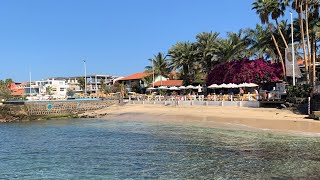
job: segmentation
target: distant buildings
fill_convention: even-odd
[[[13,96],[24,96],[22,95],[31,96],[35,96],[44,97],[49,96],[53,98],[63,98],[67,97],[68,91],[73,91],[73,93],[84,93],[84,88],[81,88],[80,84],[79,79],[84,79],[84,76],[76,76],[72,77],[53,77],[43,80],[31,82],[27,82],[19,83],[14,83],[10,86],[9,91],[10,89]],[[101,93],[102,83],[106,86],[111,86],[115,80],[122,77],[117,76],[105,75],[87,75],[86,78],[87,86],[86,86],[88,94],[95,93]]]

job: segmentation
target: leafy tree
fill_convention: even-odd
[[[218,44],[217,53],[218,59],[222,62],[230,61],[236,59],[240,59],[251,56],[250,52],[248,48],[251,43],[250,35],[245,33],[245,30],[240,29],[238,33],[230,32],[227,33],[227,38],[225,39],[220,39]]]
[[[120,83],[119,82],[115,82],[111,87],[111,92],[114,93],[119,92],[120,87],[119,89],[120,86]]]
[[[159,52],[156,56],[155,54],[154,57],[149,59],[150,63],[151,61],[152,66],[145,66],[146,72],[153,72],[154,69],[154,72],[155,76],[160,76],[158,75],[164,76],[168,76],[170,74],[171,70],[168,62],[167,57],[165,54]]]
[[[68,88],[66,95],[71,97],[74,96],[75,92],[73,90],[69,89]]]
[[[52,90],[53,92],[53,90],[52,86],[47,86],[46,89],[46,94],[49,95],[53,95]]]
[[[100,91],[103,93],[107,92],[106,91],[106,87],[107,87],[104,79],[101,79],[100,82]]]
[[[152,85],[153,81],[153,76],[151,75],[147,76],[146,75],[143,79],[142,77],[142,81],[144,82],[144,85],[145,83],[147,87],[150,87]]]
[[[77,79],[81,90],[84,90],[85,88],[85,79],[86,78],[82,77]]]
[[[140,92],[140,87],[139,82],[135,82],[137,81],[133,82],[132,81],[131,87],[131,91],[134,92]]]
[[[198,64],[197,47],[195,43],[185,42],[180,42],[175,45],[169,50],[169,56],[171,57],[170,62],[171,60],[171,66],[173,70],[177,70],[181,71],[181,75],[182,79],[183,80],[185,85],[193,83],[195,79],[195,75],[196,71],[195,70]]]
[[[196,37],[197,42],[196,43],[197,48],[196,52],[199,58],[200,63],[202,68],[204,72],[208,74],[213,67],[217,62],[218,60],[215,54],[216,52],[216,48],[217,46],[219,33],[215,32],[203,32],[199,34]]]

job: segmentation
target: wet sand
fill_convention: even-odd
[[[121,106],[115,105],[95,112],[99,114],[108,114],[101,119],[124,120],[147,121],[158,121],[170,123],[182,123],[196,126],[211,127],[230,127],[239,129],[240,128],[246,128],[275,131],[295,133],[311,133],[317,135],[313,133],[320,135],[320,121],[316,121],[311,119],[307,119],[307,115],[299,115],[287,110],[271,108],[256,108],[234,107],[224,107],[202,106],[176,106],[154,105],[140,105],[137,104],[133,105],[127,105]]]

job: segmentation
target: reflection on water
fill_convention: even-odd
[[[62,179],[123,179],[127,178],[140,179],[148,178],[179,179],[243,178],[247,179],[276,178],[302,178],[306,177],[320,179],[320,137],[309,137],[272,134],[264,132],[256,132],[197,127],[186,125],[164,124],[153,122],[112,121],[94,120],[52,120],[47,121],[11,124],[0,124],[0,177],[7,179],[15,178],[22,179],[41,179],[45,178]]]

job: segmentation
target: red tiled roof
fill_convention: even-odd
[[[132,80],[141,79],[147,76],[153,74],[150,72],[145,73],[147,72],[139,72],[141,73],[136,73],[122,78],[117,81],[130,80]]]
[[[165,81],[158,81],[154,83],[154,86],[182,86],[183,84],[183,80],[167,80]]]
[[[23,95],[24,91],[24,89],[19,89],[14,91],[10,94],[13,96],[19,96]]]

